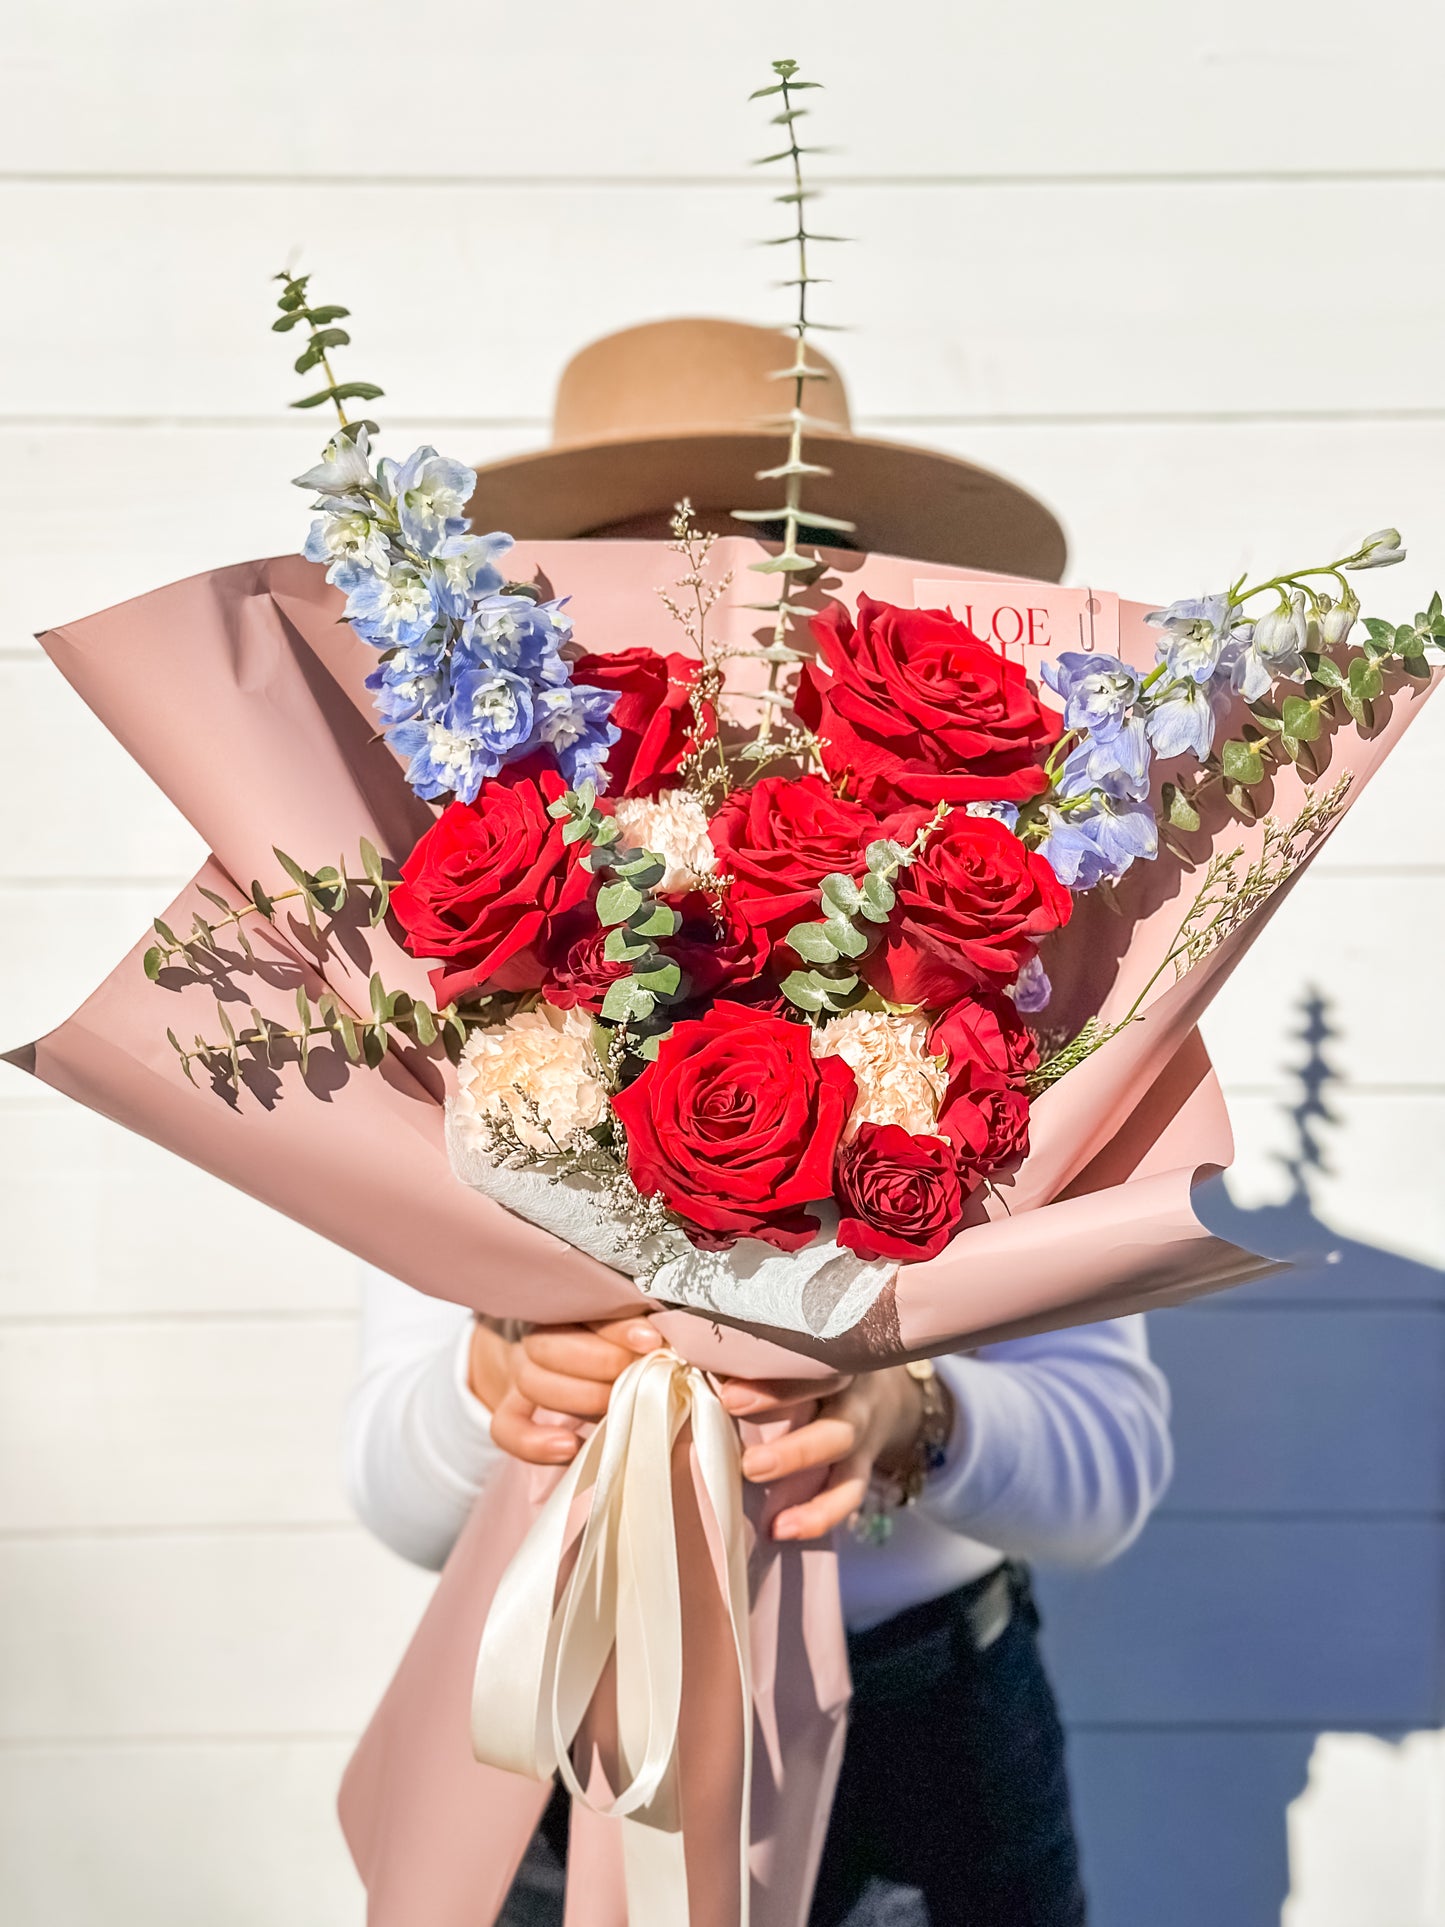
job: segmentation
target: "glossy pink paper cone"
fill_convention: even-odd
[[[423,1290],[493,1314],[551,1321],[602,1316],[643,1301],[633,1283],[454,1181],[441,1136],[444,1068],[417,1052],[395,1052],[380,1074],[353,1069],[339,1052],[317,1049],[308,1064],[250,1065],[239,1103],[189,1085],[164,1032],[215,1034],[215,998],[290,1023],[298,987],[363,1010],[372,969],[392,988],[425,989],[425,972],[382,931],[347,928],[318,953],[300,919],[282,923],[199,978],[167,971],[158,990],[140,969],[148,934],[70,1021],[11,1060]],[[1177,983],[1166,969],[1142,1016],[1034,1103],[1031,1152],[988,1221],[971,1226],[937,1259],[904,1269],[863,1326],[828,1345],[670,1311],[659,1322],[680,1353],[711,1369],[760,1376],[822,1374],[1171,1302],[1260,1276],[1275,1266],[1211,1235],[1193,1209],[1195,1179],[1231,1158],[1229,1123],[1195,1025],[1282,895],[1282,891]],[[229,898],[286,887],[273,843],[313,869],[354,852],[362,835],[398,862],[429,820],[376,735],[363,680],[375,657],[340,620],[341,599],[309,564],[286,559],[240,566],[172,586],[42,638],[58,667],[204,837],[214,857],[164,917],[185,931],[207,888]],[[431,1607],[347,1778],[346,1829],[383,1927],[470,1927],[492,1919],[542,1800],[542,1788],[475,1764],[466,1737],[468,1685],[487,1599],[531,1515],[537,1491],[519,1470],[491,1492],[453,1555]],[[766,1927],[800,1927],[841,1742],[841,1632],[831,1555],[757,1541],[752,1639],[760,1779],[754,1825],[755,1918]],[[1120,919],[1087,898],[1049,957],[1060,1021],[1121,1017],[1167,956],[1200,873],[1166,857],[1132,870],[1118,893]],[[579,639],[588,650],[679,643],[654,591],[681,567],[662,543],[524,544],[515,571],[569,597]],[[977,578],[885,556],[836,556],[814,599],[867,593],[906,606]],[[1352,770],[1351,803],[1415,715],[1430,685],[1398,692],[1369,739],[1346,727],[1331,738],[1317,788]],[[577,1831],[570,1927],[611,1927],[621,1902],[607,1829],[587,1817]],[[758,545],[733,538],[717,543],[711,562],[735,580],[713,615],[718,640],[752,640]],[[689,1812],[689,1879],[708,1864],[720,1807],[700,1795]],[[1117,604],[1120,653],[1142,664],[1154,656],[1141,605]],[[1193,839],[1196,866],[1215,848],[1257,849],[1264,832],[1230,823]],[[701,1624],[709,1611],[707,1563],[692,1562],[688,1613]],[[1273,810],[1292,819],[1303,787],[1293,769],[1278,777]]]

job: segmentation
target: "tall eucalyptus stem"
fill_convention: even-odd
[[[782,582],[776,602],[748,605],[774,615],[771,643],[759,653],[768,665],[768,687],[758,695],[763,708],[757,734],[760,744],[772,735],[776,711],[787,699],[780,686],[784,669],[802,658],[789,639],[799,608],[793,593],[801,578],[813,574],[818,560],[798,552],[800,525],[849,533],[854,523],[801,508],[804,477],[831,475],[829,467],[804,459],[804,431],[831,426],[806,412],[807,383],[832,379],[829,370],[808,361],[809,332],[821,326],[810,313],[810,290],[825,279],[810,271],[809,246],[842,238],[813,232],[807,226],[807,204],[817,193],[804,184],[803,155],[815,151],[798,143],[798,123],[808,110],[795,103],[795,94],[821,84],[797,78],[797,62],[784,59],[771,64],[778,80],[754,92],[751,99],[778,98],[781,105],[771,124],[782,127],[788,146],[754,164],[787,163],[792,185],[773,199],[795,211],[793,231],[766,244],[794,248],[796,272],[778,285],[796,289],[796,316],[786,329],[794,341],[792,364],[775,372],[774,378],[791,384],[791,406],[785,414],[768,418],[768,425],[787,429],[786,461],[756,474],[759,481],[783,481],[784,502],[765,509],[733,511],[737,519],[755,523],[782,522],[781,552],[752,567],[760,573],[781,575]]]

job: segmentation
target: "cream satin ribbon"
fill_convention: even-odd
[[[477,1760],[542,1781],[558,1774],[575,1799],[622,1822],[630,1927],[689,1927],[678,1781],[678,1739],[682,1692],[682,1606],[671,1469],[674,1444],[689,1418],[699,1471],[726,1553],[726,1604],[741,1684],[742,1758],[739,1927],[748,1925],[752,1710],[747,1568],[738,1435],[705,1375],[666,1347],[636,1360],[615,1382],[607,1411],[546,1503],[501,1580],[483,1631],[474,1681],[471,1725]],[[569,1753],[610,1656],[616,1650],[618,1787],[608,1800],[591,1799],[577,1777]],[[571,1571],[560,1580],[573,1507],[590,1494],[590,1506]]]

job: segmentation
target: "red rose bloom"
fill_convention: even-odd
[[[928,1046],[932,1054],[945,1056],[950,1076],[973,1069],[1015,1081],[1030,1073],[1040,1061],[1036,1037],[1021,1017],[1012,999],[1006,995],[967,995],[936,1019],[929,1033]]]
[[[619,739],[607,752],[608,789],[612,795],[649,795],[676,782],[678,770],[694,739],[690,692],[700,668],[698,661],[679,654],[662,655],[647,647],[638,647],[614,652],[583,655],[572,664],[575,683],[620,692],[608,719],[621,731]]]
[[[834,1184],[841,1212],[836,1241],[862,1258],[915,1262],[937,1255],[951,1240],[962,1216],[965,1193],[953,1147],[936,1136],[916,1136],[893,1124],[863,1123],[838,1156]]]
[[[548,1002],[561,1009],[580,1007],[598,1015],[610,984],[629,973],[630,965],[624,961],[610,962],[603,954],[608,932],[596,920],[595,912],[590,912],[548,945],[543,984]]]
[[[880,831],[878,817],[869,809],[836,796],[827,783],[815,775],[794,779],[772,777],[727,796],[709,826],[709,836],[717,853],[719,870],[733,876],[730,899],[746,919],[778,941],[798,922],[813,920],[819,913],[819,889],[824,876],[837,870],[853,875],[861,870],[863,849]]]
[[[953,1003],[963,992],[980,985],[999,992],[1013,981],[1041,938],[1067,923],[1073,900],[1045,859],[1029,850],[998,820],[954,811],[928,840],[921,855],[897,876],[896,905],[877,948],[859,965],[869,982],[891,1001],[939,1008]],[[885,825],[885,832],[906,844],[916,831],[916,811]]]
[[[961,1173],[978,1180],[1019,1164],[1029,1154],[1029,1099],[1017,1086],[987,1075],[964,1073],[951,1083],[940,1108],[938,1129],[952,1144]]]
[[[693,1244],[720,1250],[742,1237],[756,1238],[787,1251],[807,1245],[820,1226],[802,1207],[831,1196],[834,1155],[857,1089],[852,1072],[840,1058],[814,1059],[809,1027],[720,1000],[699,1019],[678,1022],[637,1080],[613,1098],[613,1109],[626,1130],[629,1170],[643,1195],[660,1193],[666,1204],[687,1221]]]
[[[860,798],[884,809],[915,803],[1022,800],[1045,790],[1041,755],[1059,739],[1062,718],[1040,705],[1021,666],[1010,662],[947,612],[904,610],[861,596],[856,627],[841,604],[832,604],[812,625],[823,667],[803,665],[794,706],[801,720],[824,739],[824,764],[833,777],[849,776]]]
[[[539,986],[543,970],[535,951],[554,921],[579,904],[593,886],[592,876],[580,867],[579,845],[563,843],[562,823],[547,816],[547,804],[565,792],[565,782],[554,770],[532,779],[486,782],[473,804],[452,803],[417,843],[401,868],[402,881],[391,892],[390,905],[406,932],[405,947],[414,956],[442,960],[429,979],[441,1006],[477,988],[524,989]]]

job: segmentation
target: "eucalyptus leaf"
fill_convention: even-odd
[[[881,923],[886,921],[896,902],[896,893],[891,883],[882,875],[870,871],[865,879],[860,892],[861,901],[859,906],[861,913],[872,921]]]
[[[1163,788],[1162,797],[1168,822],[1175,828],[1186,833],[1198,831],[1201,819],[1198,809],[1184,790],[1174,783],[1166,783]]]
[[[1281,709],[1284,734],[1303,742],[1312,741],[1318,737],[1321,727],[1320,711],[1308,699],[1298,696],[1286,696]]]
[[[681,969],[673,959],[662,959],[654,967],[637,971],[632,980],[661,1000],[669,1000],[675,996],[681,984]]]
[[[1222,766],[1226,780],[1245,785],[1253,785],[1262,781],[1264,773],[1263,759],[1258,745],[1238,740],[1232,740],[1225,743],[1222,750]]]
[[[824,878],[821,888],[821,898],[823,906],[830,915],[850,916],[858,910],[862,901],[862,892],[859,886],[852,878],[840,873],[833,873]]]
[[[163,955],[158,947],[152,946],[145,953],[143,959],[143,968],[145,976],[153,983],[157,982],[163,966],[164,960]]]
[[[867,952],[869,945],[868,937],[845,918],[836,916],[827,919],[823,926],[824,932],[840,955],[852,958],[860,957]]]
[[[642,907],[644,900],[641,890],[624,876],[603,886],[597,897],[597,914],[602,925],[614,925],[623,923]]]
[[[603,945],[603,954],[606,961],[631,963],[642,957],[655,954],[655,947],[649,939],[637,935],[629,925],[623,923],[609,929]]]
[[[640,912],[634,914],[629,920],[630,928],[636,936],[658,939],[674,936],[683,924],[681,914],[668,905],[654,900],[645,904]]]
[[[832,939],[825,924],[814,922],[795,925],[785,935],[784,942],[807,962],[818,964],[833,963],[840,954],[840,948]]]

